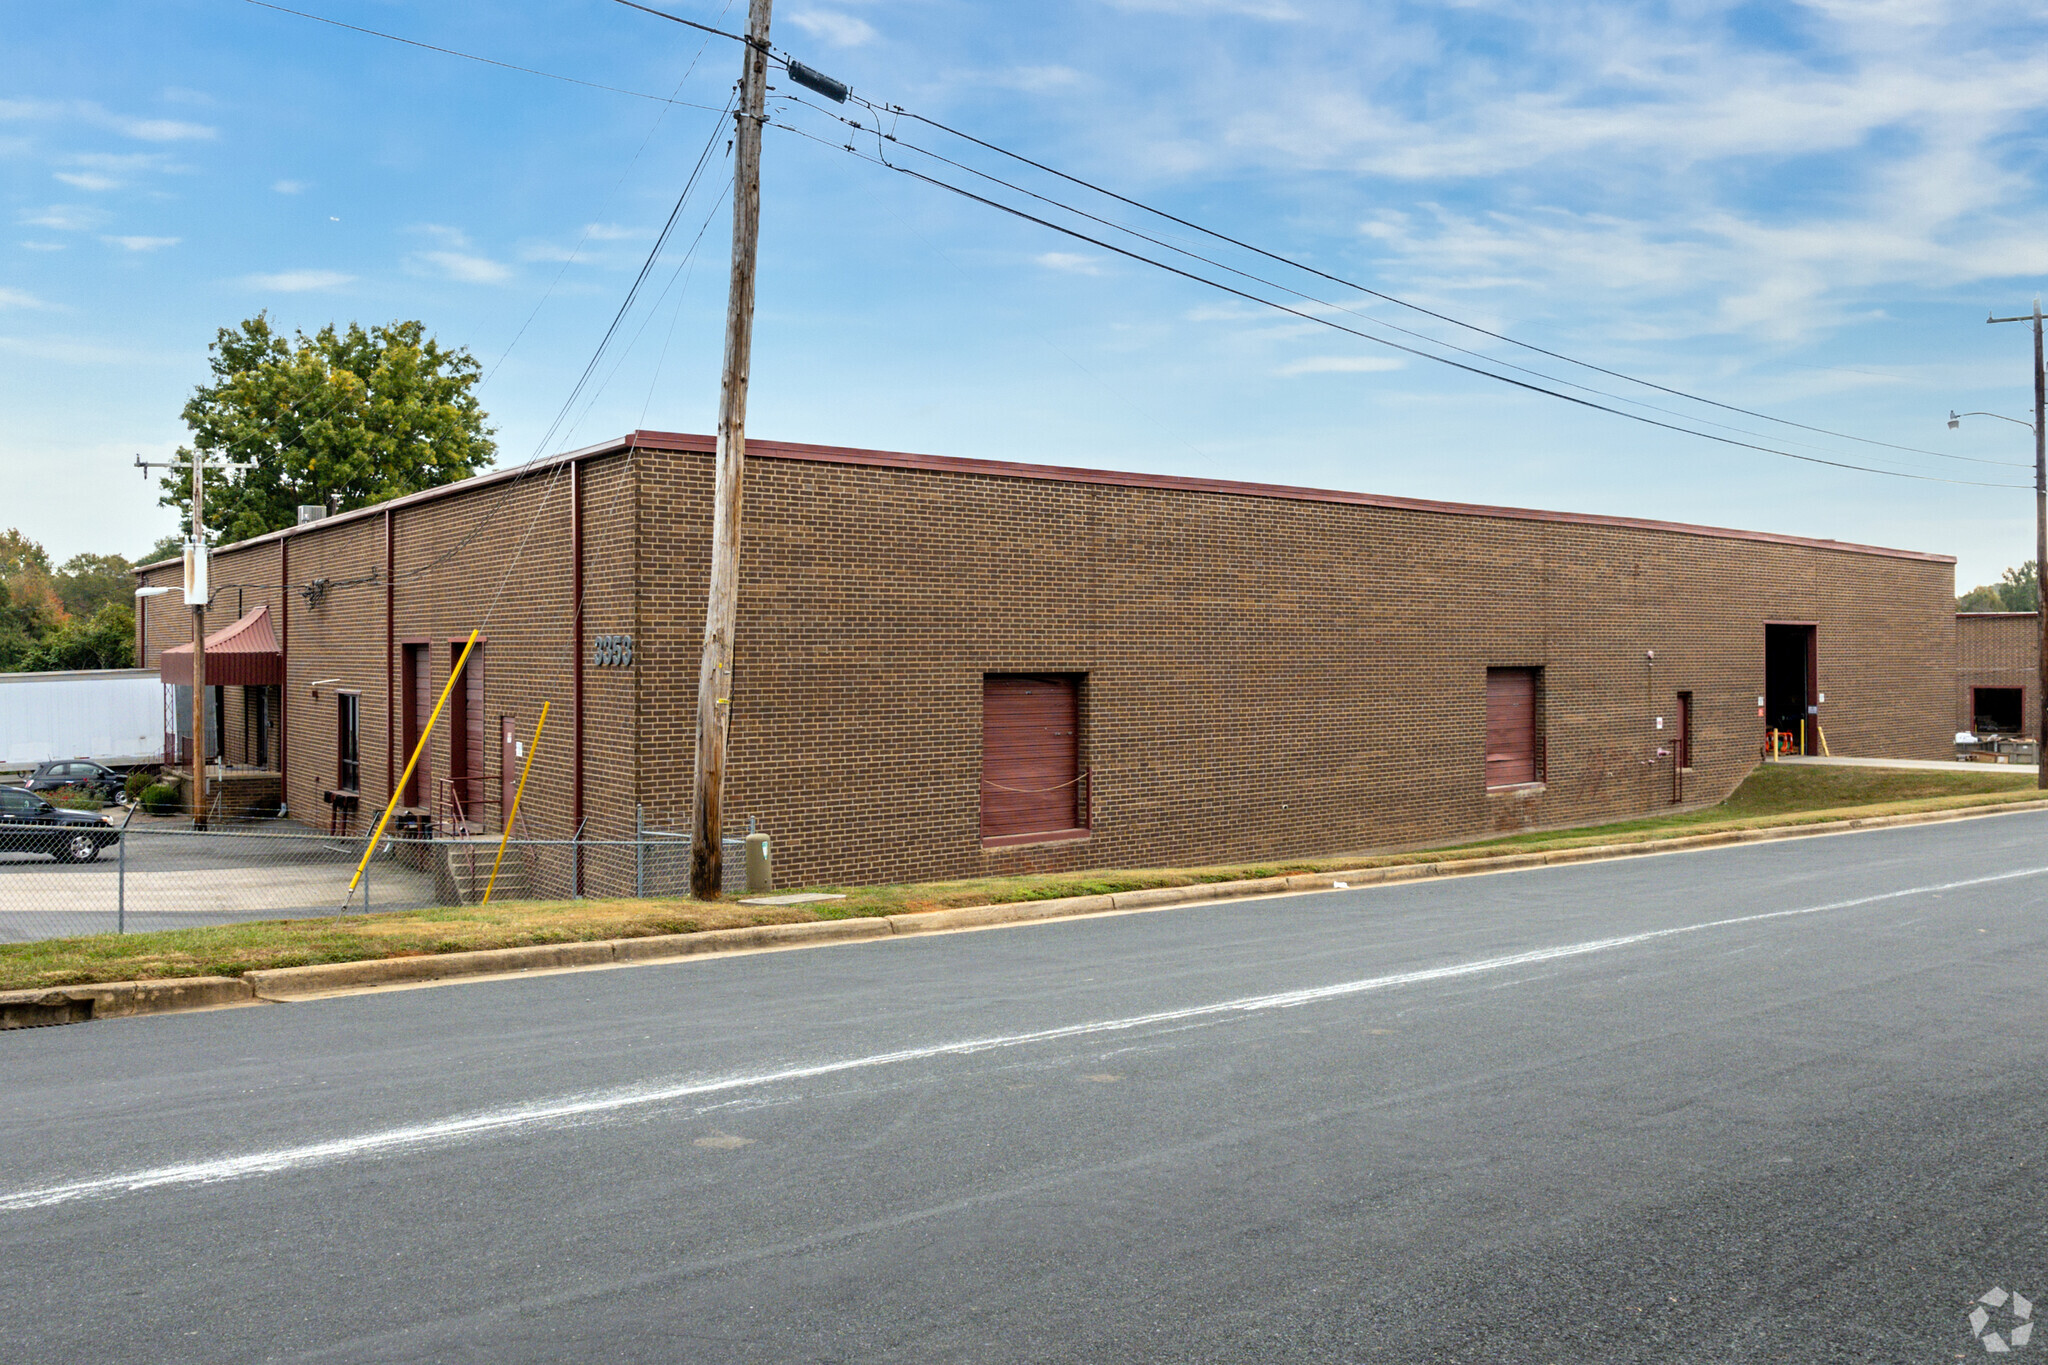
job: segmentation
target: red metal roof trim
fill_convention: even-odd
[[[1953,556],[1799,536],[1637,518],[1462,503],[1238,481],[1112,471],[956,457],[945,457],[748,439],[748,457],[776,458],[1017,478],[1344,504],[1441,514],[1614,527],[1786,545],[1939,563],[1955,563]],[[712,437],[652,431],[635,431],[626,444],[641,448],[711,452],[716,448]]]
[[[998,477],[1331,503],[1440,514],[1623,528],[1802,547],[1937,563],[1956,563],[1953,556],[1831,540],[1648,519],[1451,502],[1239,481],[1111,471],[961,457],[949,457],[748,439],[749,456]],[[552,467],[592,457],[641,449],[713,453],[714,436],[637,429],[628,436],[565,452],[278,531],[234,544],[236,549],[295,535],[312,534],[363,517],[535,475]],[[137,566],[135,572],[175,565],[176,559]]]
[[[283,658],[265,604],[206,637],[207,671],[207,685],[267,686],[283,684]],[[161,678],[165,684],[189,686],[192,680],[193,645],[188,643],[163,650],[160,661]]]

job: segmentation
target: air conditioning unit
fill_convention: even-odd
[[[302,504],[297,506],[297,525],[305,525],[326,518],[329,514],[328,508],[321,504]]]

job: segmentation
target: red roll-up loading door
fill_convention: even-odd
[[[1524,668],[1495,668],[1487,670],[1486,785],[1490,788],[1532,783],[1539,781],[1536,736],[1536,670]]]
[[[1076,832],[1082,825],[1079,750],[1079,677],[1070,675],[991,675],[984,678],[983,764],[981,802],[983,839]]]

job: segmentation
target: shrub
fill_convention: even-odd
[[[154,771],[146,769],[138,769],[127,774],[124,784],[125,793],[131,802],[139,800],[145,790],[158,783],[158,777]]]
[[[44,793],[45,797],[51,804],[60,808],[90,811],[103,810],[105,803],[103,799],[81,788],[66,785]]]
[[[181,812],[184,805],[179,785],[169,783],[158,783],[144,788],[139,798],[143,812],[152,815],[174,815]]]

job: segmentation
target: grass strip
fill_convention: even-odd
[[[1456,861],[1501,854],[1638,843],[1684,836],[2023,802],[2040,796],[2030,775],[1971,769],[1958,772],[1769,765],[1756,770],[1729,799],[1714,807],[1589,827],[1517,834],[1452,846],[1392,853],[1334,855],[1185,868],[1094,870],[901,885],[812,889],[840,892],[846,899],[809,907],[766,907],[684,900],[594,900],[443,907],[362,915],[256,922],[125,935],[97,935],[0,945],[0,990],[51,988],[89,983],[206,975],[234,976],[260,969],[544,944],[687,933],[742,926],[893,914],[1319,872]]]

